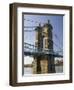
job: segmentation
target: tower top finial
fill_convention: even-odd
[[[41,27],[41,23],[39,23],[39,27]]]
[[[48,25],[50,22],[50,20],[48,20]]]

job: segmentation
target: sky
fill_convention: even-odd
[[[29,26],[33,26],[31,27],[36,26],[38,26],[40,22],[41,26],[43,26],[46,22],[47,24],[48,20],[50,20],[50,24],[51,24],[53,28],[52,33],[53,31],[53,42],[56,44],[53,44],[53,47],[54,51],[60,51],[60,48],[63,49],[63,15],[42,15],[28,14],[24,14],[24,27]],[[31,32],[24,32],[24,42],[31,43],[29,44],[34,44],[35,46],[35,31]],[[24,28],[24,30],[35,30],[35,28]]]

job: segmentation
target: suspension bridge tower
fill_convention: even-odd
[[[53,42],[52,29],[53,29],[52,25],[51,25],[49,20],[47,21],[49,22],[43,25],[45,26],[41,27],[40,23],[38,27],[36,27],[35,31],[36,29],[36,39],[35,44],[38,48],[37,47],[39,53],[40,52],[45,52],[45,53],[47,52],[51,52],[52,54],[53,50]],[[37,73],[54,73],[55,72],[54,59],[53,54],[49,55],[40,55],[36,57],[37,63]]]

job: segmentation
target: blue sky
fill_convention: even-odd
[[[62,50],[63,46],[63,15],[36,15],[32,14],[34,15],[30,14],[24,14],[24,27],[27,26],[38,26],[40,22],[42,27],[45,23],[47,23],[49,19],[50,21],[50,22],[53,27],[53,40],[55,44],[53,45],[54,51],[60,51],[60,47]],[[31,44],[35,44],[35,32],[24,32],[24,41],[30,43]],[[24,28],[24,30],[33,30],[36,28]]]

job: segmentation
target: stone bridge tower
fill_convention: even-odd
[[[36,27],[35,31],[36,29],[36,39],[35,44],[38,48],[38,51],[41,52],[53,52],[53,42],[52,37],[53,39],[52,34],[52,29],[53,29],[52,25],[51,25],[49,20],[47,21],[49,22],[43,25],[45,26],[41,27],[40,23],[38,27]],[[53,55],[38,55],[40,56],[36,57],[37,63],[36,62],[37,66],[37,71],[36,69],[37,73],[54,73],[55,72],[54,59]]]

